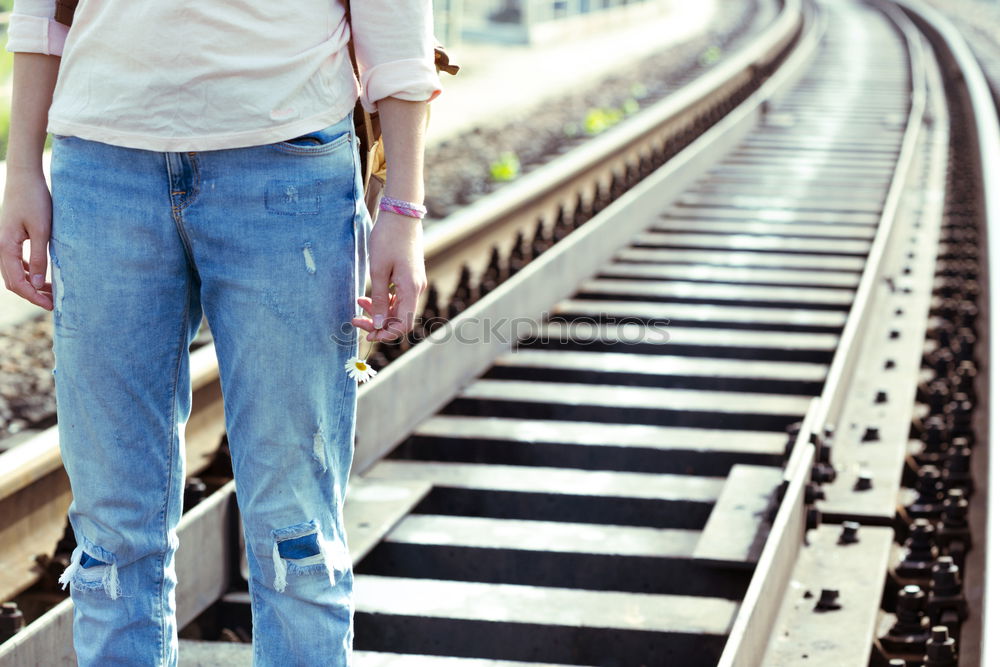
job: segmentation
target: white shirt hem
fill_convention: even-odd
[[[307,118],[280,125],[228,134],[200,136],[164,137],[118,131],[113,128],[76,123],[50,116],[47,131],[55,135],[70,136],[130,148],[167,152],[207,151],[263,145],[284,141],[309,132],[324,128],[341,120],[354,108],[357,100],[353,99]]]

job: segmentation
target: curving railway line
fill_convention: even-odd
[[[1000,195],[986,177],[1000,169],[997,116],[976,62],[948,22],[918,0],[787,0],[773,24],[723,63],[636,117],[427,230],[428,293],[421,327],[405,343],[380,350],[385,369],[360,391],[354,473],[346,509],[356,594],[356,665],[371,666],[677,665],[959,666],[1000,664],[1000,646],[983,629],[996,616],[995,570],[985,566],[1000,535],[1000,511],[988,512],[996,463],[987,453],[1000,403],[988,362],[1000,354],[990,321],[1000,279],[990,269],[1000,222]],[[211,345],[192,353],[194,412],[187,428],[188,499],[177,560],[182,665],[250,664],[251,623],[233,483],[227,479],[221,398]],[[0,645],[0,666],[72,664],[70,603],[53,586],[68,554],[64,516],[70,495],[53,428],[0,458],[0,598],[17,601],[0,612],[0,633],[26,625]]]

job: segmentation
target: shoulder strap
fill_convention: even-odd
[[[55,16],[54,17],[56,21],[69,27],[72,23],[74,14],[79,0],[56,0]]]
[[[360,142],[359,152],[363,159],[363,181],[367,192],[375,167],[375,161],[373,153],[381,136],[381,129],[377,114],[370,114],[364,110],[359,101],[356,106],[354,116],[355,130]],[[357,60],[351,23],[350,0],[343,0],[350,36],[348,47],[350,57],[355,75],[360,83],[360,71]]]

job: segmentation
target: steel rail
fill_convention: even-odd
[[[918,141],[922,131],[927,99],[925,84],[924,55],[916,28],[897,12],[889,16],[904,36],[910,57],[912,101],[902,145],[877,229],[852,307],[850,311],[820,399],[821,405],[813,441],[818,443],[825,428],[840,421],[846,396],[849,392],[868,325],[872,320],[876,292],[880,287],[888,257],[887,249],[891,247],[900,225],[896,225],[904,191],[915,167]]]
[[[895,230],[903,192],[916,164],[917,143],[922,131],[926,99],[924,84],[923,53],[915,27],[897,13],[894,20],[904,36],[909,50],[913,98],[901,148],[883,210],[862,276],[820,397],[814,399],[803,422],[786,470],[785,479],[787,487],[767,541],[736,618],[719,666],[724,667],[752,667],[761,663],[788,584],[788,578],[798,557],[806,529],[805,486],[811,479],[800,471],[803,466],[810,471],[819,445],[829,424],[839,422],[845,397],[850,390],[866,328],[872,320],[872,306]]]
[[[36,555],[50,552],[63,534],[66,512],[71,501],[70,483],[63,468],[59,448],[58,426],[52,426],[18,446],[0,454],[0,564],[0,599],[7,600],[31,585],[37,576],[33,571]],[[224,431],[222,398],[214,349],[205,345],[191,354],[192,397],[192,415],[188,422],[185,435],[186,463],[189,475],[198,475],[214,457]]]
[[[995,176],[1000,172],[1000,125],[989,85],[976,58],[955,26],[938,11],[919,0],[884,0],[900,7],[922,26],[929,39],[944,53],[950,57],[967,92],[971,123],[970,134],[979,151],[971,157],[982,185],[980,207],[981,227],[986,239],[986,283],[985,290],[988,314],[986,333],[988,340],[984,367],[990,369],[985,400],[989,420],[986,441],[989,447],[1000,441],[1000,374],[990,365],[1000,359],[1000,336],[996,333],[1000,323],[1000,308],[994,303],[1000,292],[1000,192]],[[978,665],[1000,665],[1000,636],[988,630],[1000,623],[1000,560],[1000,502],[1000,457],[986,449],[988,464],[986,479],[987,514],[986,519],[984,589],[981,623],[983,630]]]
[[[807,529],[807,513],[805,499],[806,486],[809,482],[816,450],[810,439],[811,432],[818,422],[820,403],[818,398],[814,398],[804,419],[784,472],[784,494],[757,566],[737,615],[719,663],[719,667],[752,667],[760,664],[788,582],[786,576],[792,571]]]
[[[767,100],[788,88],[807,65],[806,48],[787,60],[761,88],[658,171],[481,300],[437,330],[359,390],[358,421],[368,426],[357,433],[354,469],[363,473],[406,437],[417,424],[440,409],[458,390],[486,369],[493,360],[510,349],[517,337],[516,328],[538,320],[552,303],[568,295],[580,281],[590,276],[591,268],[608,259],[634,234],[642,231],[644,216],[667,204],[711,165],[715,158],[736,144],[766,111]],[[665,123],[657,121],[658,113],[674,117],[681,112],[681,102],[664,100],[660,112],[636,119],[636,127],[623,126],[581,149],[581,158],[568,155],[525,177],[518,189],[520,200],[501,191],[480,201],[472,212],[445,224],[430,241],[438,249],[447,242],[460,243],[459,228],[472,235],[484,229],[495,229],[520,214],[533,225],[536,217],[526,214],[542,204],[545,187],[568,188],[613,155],[612,147],[654,136]],[[782,32],[767,31],[768,39],[781,43],[801,33],[803,0],[787,0],[779,22]],[[733,64],[727,70],[740,77],[759,63],[763,52],[776,56],[782,49],[762,37],[746,48],[747,60],[741,68]],[[527,293],[517,287],[542,270],[550,271],[553,279]],[[718,79],[714,69],[692,84],[702,93],[698,98],[712,97],[710,83]],[[486,334],[464,345],[446,346],[441,343],[477,328]],[[613,233],[597,221],[612,217],[618,220]],[[559,177],[561,169],[568,169],[570,159],[577,167],[572,177]],[[408,395],[408,410],[398,410],[398,396]],[[491,205],[508,212],[503,216],[488,215]],[[680,92],[684,100],[691,102],[691,92]],[[408,389],[417,386],[423,389],[417,395]]]
[[[784,0],[782,9],[776,20],[765,31],[694,81],[623,123],[602,134],[428,228],[425,233],[425,252],[428,282],[437,286],[440,294],[448,294],[456,285],[463,265],[468,265],[473,275],[479,275],[488,263],[493,246],[508,252],[519,230],[529,239],[540,219],[551,223],[563,206],[573,207],[580,197],[591,201],[600,185],[608,185],[616,174],[624,174],[627,166],[639,164],[640,158],[650,155],[652,146],[691,130],[702,116],[730,97],[742,87],[752,83],[759,72],[765,71],[794,38],[800,28],[802,19],[802,0]]]

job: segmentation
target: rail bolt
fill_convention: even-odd
[[[971,495],[973,488],[973,482],[971,474],[971,449],[966,445],[967,439],[963,438],[955,438],[953,446],[949,448],[947,457],[944,462],[943,481],[945,487],[949,489],[956,488],[963,490],[967,495]]]
[[[857,492],[871,490],[873,487],[873,482],[870,473],[859,473],[859,474],[852,489]]]
[[[942,415],[932,415],[925,420],[923,426],[923,433],[915,434],[924,444],[921,452],[915,457],[920,465],[935,465],[942,460],[950,444],[950,440],[946,423]]]
[[[952,399],[944,409],[944,414],[948,428],[953,436],[965,437],[969,439],[970,444],[974,444],[972,432],[973,403],[965,393],[953,393]]]
[[[930,465],[923,465],[919,470],[916,483],[917,499],[906,508],[908,515],[912,518],[938,519],[943,508],[944,486],[940,472],[937,467]]]
[[[959,361],[950,347],[951,335],[947,341],[927,355],[925,361],[926,365],[934,371],[936,379],[946,380],[953,371]],[[939,413],[943,410],[944,405],[951,396],[951,385],[946,383],[944,387],[947,391],[941,396],[937,396],[931,401],[926,401],[930,404],[932,412]]]
[[[927,597],[919,585],[907,585],[900,590],[897,596],[895,611],[896,621],[885,635],[878,640],[885,651],[891,654],[904,656],[912,660],[917,660],[923,655],[926,643],[930,638],[930,622],[925,613]]]
[[[957,632],[960,623],[968,618],[969,612],[968,604],[962,592],[962,582],[959,568],[950,556],[940,556],[932,567],[932,573],[930,594],[928,600],[928,614],[932,622],[937,625],[955,625],[950,629]]]
[[[979,313],[979,308],[974,302],[968,299],[964,299],[960,303],[955,317],[960,327],[968,328],[975,331],[975,323]]]
[[[866,428],[866,429],[861,439],[862,442],[872,442],[879,441],[881,438],[879,430],[877,426],[870,426]]]
[[[836,471],[833,466],[827,463],[817,463],[813,465],[811,477],[812,481],[821,484],[829,484],[836,480]]]
[[[962,328],[950,341],[950,348],[954,356],[958,363],[965,361],[971,361],[974,356],[974,348],[977,341],[977,338],[974,332],[966,328]]]
[[[842,524],[842,531],[838,539],[838,544],[843,545],[858,543],[859,539],[858,532],[860,528],[860,523],[853,521],[844,521]]]
[[[950,377],[950,380],[955,388],[955,392],[965,394],[974,405],[977,403],[977,397],[975,389],[975,382],[978,374],[977,367],[974,361],[970,359],[962,359]]]
[[[968,521],[969,504],[962,489],[955,489],[948,490],[948,496],[944,499],[942,517],[937,526],[936,538],[939,548],[953,558],[960,568],[964,566],[965,553],[972,547],[972,539]]]
[[[931,637],[926,643],[923,667],[958,667],[957,652],[955,640],[949,636],[948,628],[944,626],[933,626]]]
[[[909,526],[909,534],[903,545],[903,554],[900,562],[897,566],[895,572],[899,578],[909,580],[928,580],[931,575],[931,569],[940,552],[935,544],[935,527],[926,519],[918,518]]]
[[[820,510],[814,506],[811,505],[806,508],[806,530],[813,530],[818,528],[822,522],[822,514]]]
[[[818,500],[825,500],[826,498],[825,492],[820,484],[813,482],[809,482],[805,488],[805,503],[808,505],[812,505]]]
[[[19,632],[25,627],[25,620],[23,615],[16,602],[5,602],[0,607],[0,643],[5,642]]]
[[[842,607],[838,600],[839,596],[839,589],[822,589],[820,597],[815,606],[813,611],[822,612],[837,610],[841,609]]]

